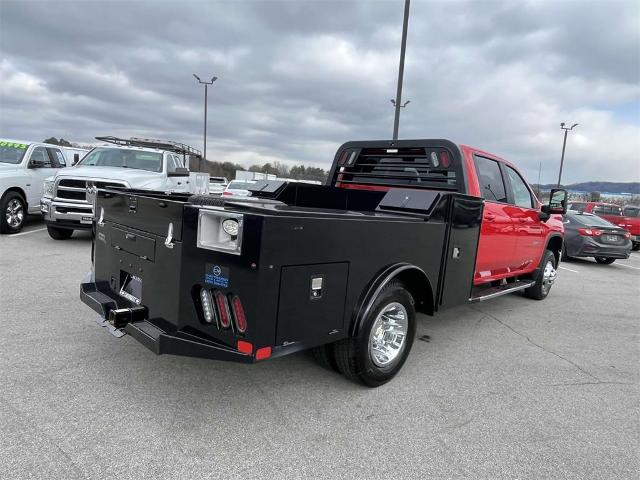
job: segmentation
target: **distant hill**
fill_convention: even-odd
[[[640,182],[603,182],[594,181],[590,182],[586,182],[563,185],[563,187],[569,190],[591,192],[623,193],[640,194]],[[543,184],[539,186],[541,190],[548,190],[555,187],[555,184]],[[534,189],[537,189],[538,185],[533,185]]]

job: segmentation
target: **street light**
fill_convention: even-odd
[[[573,124],[571,127],[565,127],[565,123],[563,121],[560,125],[561,129],[564,130],[564,135],[560,167],[558,180],[557,187],[561,187],[561,179],[563,167],[565,152],[566,147],[567,135],[569,131],[573,130],[574,127],[578,126],[578,123]]]
[[[408,100],[399,106],[402,108],[406,107],[406,105],[410,103],[410,100]],[[392,104],[392,105],[396,106],[396,100],[392,99],[390,99],[390,101]]]
[[[208,86],[213,84],[217,79],[219,77],[212,76],[210,82],[202,81],[198,75],[194,74],[193,75],[197,81],[205,86],[204,107],[204,142],[203,157],[206,162],[206,152],[207,130],[207,102]],[[199,169],[201,170],[202,165],[200,163]]]
[[[403,26],[400,57],[398,78],[396,99],[391,101],[395,108],[393,137],[393,141],[398,139],[400,108],[404,107],[410,102],[401,103],[401,99],[403,80],[405,57],[407,35],[410,3],[410,0],[405,0]]]

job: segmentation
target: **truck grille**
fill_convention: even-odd
[[[63,199],[79,200],[86,201],[86,192],[87,180],[83,179],[70,179],[67,178],[59,180],[56,190],[56,197]],[[114,187],[125,187],[124,184],[116,182],[94,181],[89,181],[99,188]]]

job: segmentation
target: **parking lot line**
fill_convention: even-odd
[[[559,268],[565,270],[575,273],[580,273],[579,271],[568,268],[561,265],[560,264]]]
[[[640,270],[640,267],[633,266],[625,263],[617,262],[616,263],[616,264],[622,266],[638,270]]]
[[[8,238],[11,238],[29,234],[32,233],[46,230],[46,227],[42,228],[19,233],[8,236]]]

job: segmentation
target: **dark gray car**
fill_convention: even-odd
[[[564,260],[574,257],[594,257],[599,264],[611,264],[617,259],[625,259],[629,257],[632,245],[629,232],[596,215],[569,210],[564,217],[565,236],[562,255]]]

